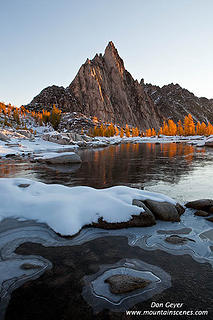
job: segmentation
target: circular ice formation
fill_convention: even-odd
[[[93,307],[94,312],[99,312],[105,308],[117,311],[124,311],[128,309],[139,302],[144,301],[150,298],[155,294],[159,293],[170,287],[171,287],[171,276],[157,266],[151,265],[139,260],[134,259],[124,259],[113,265],[102,265],[97,273],[92,275],[88,275],[83,278],[85,285],[82,291],[82,295],[89,305]],[[106,279],[115,274],[123,274],[141,278],[152,282],[146,287],[142,289],[138,289],[127,293],[119,294],[114,294],[110,291],[109,284],[105,282]]]

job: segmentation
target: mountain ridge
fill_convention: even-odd
[[[142,78],[140,83],[132,77],[130,73],[125,68],[124,62],[120,56],[113,42],[110,41],[105,50],[104,54],[96,54],[93,59],[88,59],[82,65],[74,79],[66,88],[53,85],[44,89],[27,105],[29,108],[38,110],[42,108],[50,109],[54,103],[64,111],[75,112],[80,112],[86,115],[98,117],[104,121],[118,123],[122,125],[128,124],[136,126],[142,129],[146,129],[150,127],[159,128],[163,120],[170,118],[175,121],[182,120],[187,113],[191,113],[194,119],[198,121],[213,121],[213,99],[208,99],[203,97],[199,98],[189,91],[176,84],[172,83],[161,87],[150,84],[145,84]]]

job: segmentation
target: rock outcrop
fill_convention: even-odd
[[[52,109],[53,103],[64,111],[69,110],[75,110],[77,107],[80,108],[80,106],[77,106],[76,101],[74,97],[68,89],[61,86],[52,85],[52,86],[47,87],[40,92],[32,101],[28,106],[30,109],[34,109],[40,111],[44,108],[48,110],[49,111]]]

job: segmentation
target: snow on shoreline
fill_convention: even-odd
[[[206,142],[213,142],[213,135],[207,137],[205,136],[165,136],[161,135],[159,138],[158,136],[152,137],[128,137],[120,138],[120,136],[116,136],[108,138],[106,137],[97,137],[94,139],[98,141],[96,142],[108,142],[109,144],[130,143],[170,143],[181,142],[195,145],[200,146],[204,146]]]
[[[172,143],[181,142],[195,145],[196,146],[205,146],[205,144],[209,143],[213,144],[213,136],[206,137],[204,136],[187,136],[189,137],[181,136],[172,136],[140,137],[125,137],[121,138],[120,136],[109,137],[96,137],[94,138],[86,136],[76,135],[82,140],[78,141],[72,141],[72,144],[61,144],[54,142],[45,140],[41,137],[44,137],[42,132],[31,138],[24,136],[24,135],[12,130],[7,130],[3,129],[5,130],[0,130],[0,134],[2,133],[9,141],[2,141],[0,135],[0,157],[4,157],[11,154],[24,156],[22,155],[36,154],[37,153],[43,154],[49,152],[58,152],[75,151],[82,147],[87,148],[107,147],[107,146],[120,144],[123,143]],[[54,135],[57,137],[62,137],[60,132],[48,132],[50,136]]]
[[[59,144],[43,140],[42,138],[38,137],[31,141],[32,140],[24,139],[18,140],[14,138],[12,138],[9,142],[5,142],[0,140],[0,157],[3,157],[9,154],[13,154],[18,155],[30,153],[36,153],[64,151],[72,149],[77,150],[79,146],[63,145],[59,145]]]
[[[165,201],[176,205],[176,201],[162,194],[136,189],[124,186],[117,186],[105,189],[96,189],[89,187],[82,186],[78,187],[68,187],[56,184],[50,185],[34,181],[28,179],[16,178],[12,179],[8,178],[0,178],[0,222],[5,218],[12,217],[22,219],[29,219],[48,224],[54,231],[64,235],[73,235],[79,232],[84,225],[88,225],[95,221],[96,223],[101,216],[106,222],[121,222],[130,220],[132,215],[138,215],[145,210],[132,204],[132,199],[138,199],[142,200],[149,199],[155,200],[161,202]]]

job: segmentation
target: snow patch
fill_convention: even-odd
[[[145,210],[132,204],[133,199],[145,200],[150,199],[162,202],[166,201],[171,203],[176,204],[174,200],[164,195],[157,193],[136,189],[124,186],[117,186],[105,189],[96,189],[89,187],[82,186],[78,187],[68,187],[56,184],[50,185],[26,179],[16,178],[12,179],[4,178],[0,178],[0,200],[1,204],[0,211],[0,221],[8,217],[37,220],[39,222],[46,223],[55,231],[63,235],[75,235],[84,225],[88,225],[93,222],[97,222],[101,216],[105,221],[113,223],[126,221],[130,220],[132,215],[138,215]],[[21,185],[30,185],[26,187],[21,187]]]

